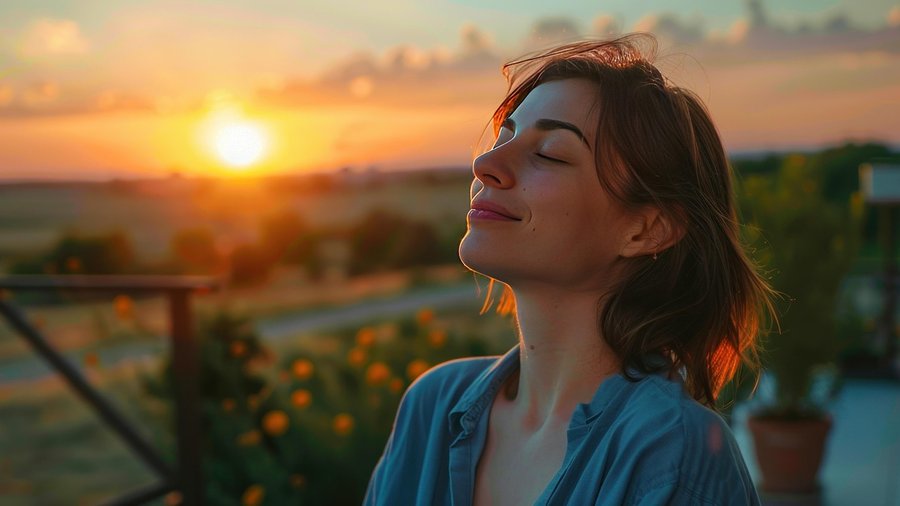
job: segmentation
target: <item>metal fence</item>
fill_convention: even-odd
[[[127,493],[107,503],[111,505],[139,505],[158,498],[172,491],[180,492],[183,506],[201,505],[204,501],[204,486],[202,470],[201,423],[198,344],[193,331],[191,300],[193,294],[218,290],[219,282],[211,278],[183,276],[99,276],[77,275],[49,276],[38,275],[34,276],[0,276],[0,293],[8,291],[61,291],[165,294],[168,300],[172,364],[175,386],[177,462],[173,469],[135,429],[82,375],[45,337],[26,317],[22,310],[7,297],[0,295],[0,312],[9,323],[100,417],[106,424],[122,438],[135,454],[157,474],[159,482]]]

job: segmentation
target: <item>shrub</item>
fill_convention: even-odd
[[[414,317],[394,323],[345,330],[335,337],[336,347],[323,346],[322,352],[295,351],[276,361],[262,345],[249,320],[226,312],[211,316],[201,327],[202,387],[207,501],[213,504],[239,504],[249,495],[265,504],[301,504],[360,505],[369,478],[387,440],[401,395],[412,381],[432,365],[461,356],[482,355],[490,351],[484,339],[449,331],[427,308]],[[171,397],[170,367],[159,378],[146,381],[148,390],[163,397]]]

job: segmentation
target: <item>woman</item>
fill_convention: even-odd
[[[727,161],[719,137],[704,107],[692,93],[669,84],[638,47],[654,39],[635,34],[608,42],[579,42],[505,66],[511,89],[493,116],[495,146],[475,159],[467,233],[460,244],[460,258],[468,268],[505,284],[501,307],[515,312],[520,343],[503,357],[461,359],[435,367],[410,387],[400,405],[392,434],[369,485],[365,504],[519,505],[524,504],[758,504],[758,499],[733,435],[713,409],[717,394],[743,361],[756,366],[755,338],[763,307],[768,309],[770,290],[741,249]]]

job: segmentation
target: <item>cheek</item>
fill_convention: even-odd
[[[473,200],[475,195],[482,189],[484,185],[481,181],[476,178],[474,178],[470,186],[470,201]]]

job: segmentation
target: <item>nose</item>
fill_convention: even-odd
[[[491,187],[504,189],[509,188],[515,185],[515,174],[511,167],[512,163],[512,154],[509,146],[513,142],[507,142],[478,156],[473,162],[473,172],[476,179],[481,185]],[[476,185],[473,181],[473,190]]]

